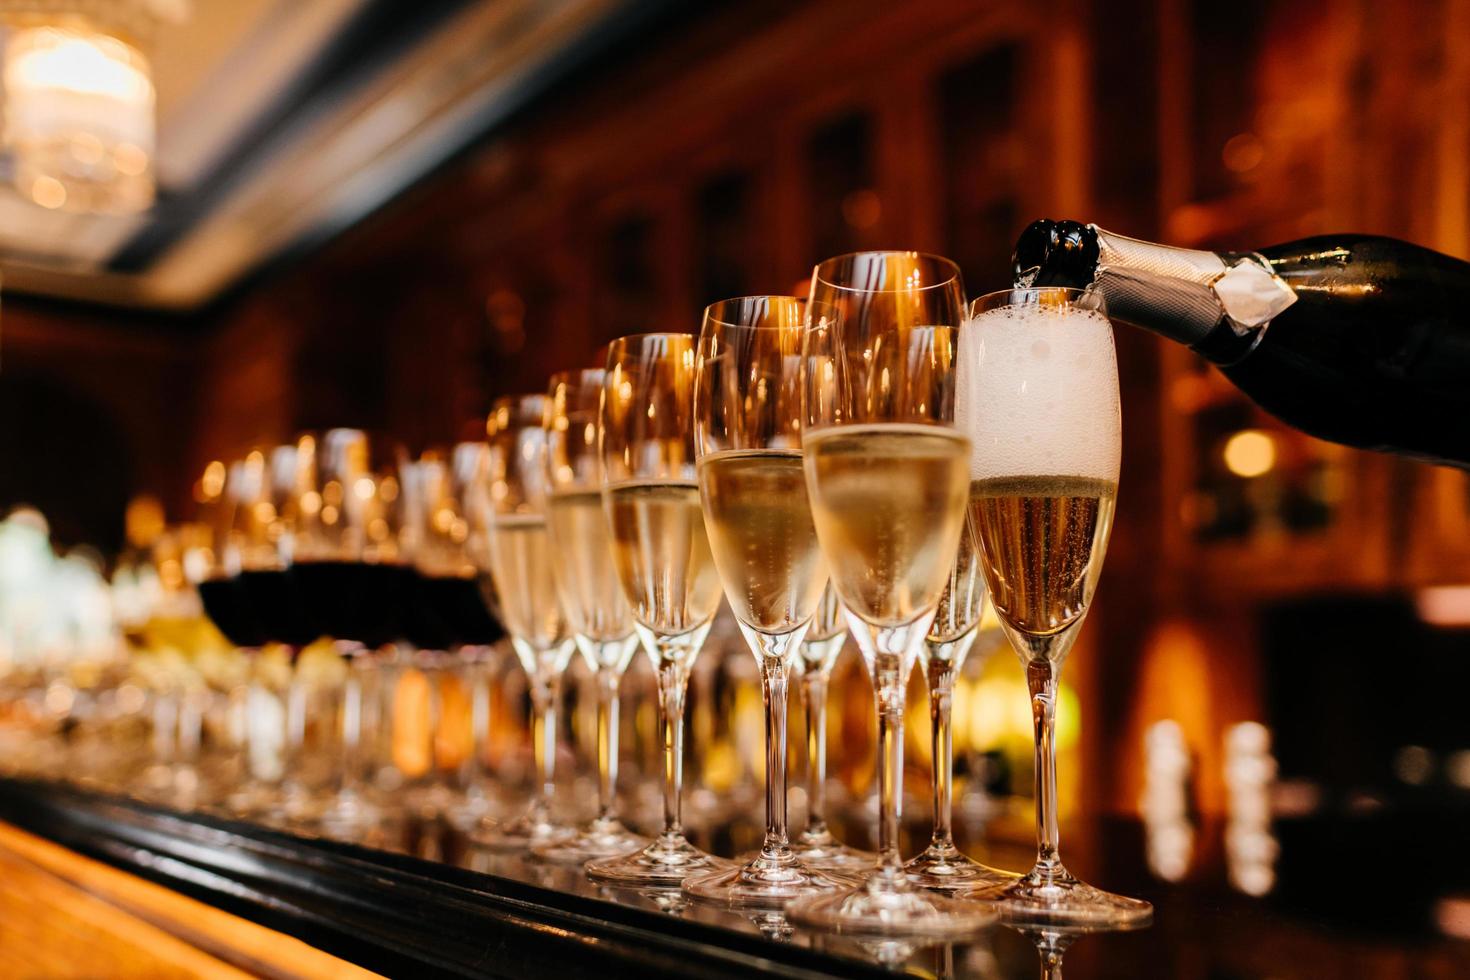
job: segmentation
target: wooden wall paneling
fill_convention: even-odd
[[[1470,45],[1463,42],[1470,34],[1470,0],[1447,0],[1444,29],[1439,32],[1444,66],[1442,81],[1436,93],[1438,125],[1434,151],[1437,173],[1434,214],[1436,219],[1433,242],[1434,247],[1462,258],[1470,259]]]
[[[1445,0],[1443,31],[1435,32],[1442,47],[1442,74],[1435,92],[1434,158],[1437,176],[1432,202],[1433,247],[1463,258],[1470,257],[1470,46],[1462,43],[1470,29],[1470,0]],[[1400,520],[1407,536],[1404,577],[1409,586],[1470,581],[1470,476],[1458,469],[1417,465],[1412,466],[1412,485]]]
[[[28,503],[49,510],[54,532],[64,544],[92,543],[109,549],[122,544],[122,509],[131,495],[145,491],[157,495],[175,520],[188,513],[192,466],[174,449],[192,436],[198,392],[192,367],[199,346],[193,336],[157,329],[143,318],[128,317],[122,327],[95,311],[35,304],[6,297],[0,361],[0,456],[6,463],[0,482],[0,515],[13,504]]]
[[[774,288],[801,293],[811,274],[813,245],[810,224],[806,217],[811,206],[803,177],[805,157],[801,137],[802,129],[798,120],[787,115],[772,121],[774,134],[770,176],[764,191],[771,217],[772,240],[770,250]]]

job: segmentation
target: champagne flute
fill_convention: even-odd
[[[832,835],[825,818],[826,758],[826,703],[831,671],[848,635],[845,616],[834,586],[829,581],[801,644],[795,663],[801,675],[806,714],[807,768],[807,826],[793,843],[792,850],[805,865],[822,870],[853,872],[872,870],[876,865],[877,855],[846,846]]]
[[[1121,423],[1117,369],[1111,327],[1100,296],[1067,288],[1007,289],[975,300],[960,348],[957,419],[971,439],[969,510],[994,608],[1027,673],[1036,739],[1035,773],[1038,856],[1034,869],[999,894],[1000,907],[1011,920],[1085,925],[1135,923],[1152,916],[1149,903],[1107,893],[1079,881],[1064,868],[1059,855],[1054,732],[1059,671],[1079,632],[1100,575],[1112,521],[1121,454]]]
[[[766,719],[766,829],[760,853],[743,866],[689,878],[682,888],[695,897],[745,908],[780,908],[794,898],[838,890],[839,882],[802,864],[792,852],[787,831],[786,780],[787,742],[787,696],[789,669],[827,584],[807,496],[801,450],[800,353],[804,303],[789,296],[754,296],[722,301],[706,308],[696,362],[695,422],[700,496],[714,561],[728,601],[759,666]]]
[[[878,719],[880,819],[878,867],[857,890],[797,901],[787,910],[794,922],[844,933],[882,936],[900,934],[939,936],[965,934],[994,920],[991,908],[922,891],[904,876],[898,841],[903,762],[903,720],[907,679],[930,626],[954,560],[965,515],[967,438],[954,428],[954,334],[963,314],[963,289],[958,268],[947,259],[910,252],[866,252],[823,261],[814,270],[802,362],[805,467],[818,541],[874,686]]]
[[[1020,876],[1010,872],[994,869],[972,859],[958,850],[952,840],[952,790],[953,744],[951,722],[954,679],[963,668],[979,631],[987,596],[974,532],[968,521],[962,531],[954,565],[920,655],[930,696],[933,824],[931,842],[925,850],[906,864],[905,869],[910,880],[922,886],[952,892],[1011,883]]]
[[[514,850],[561,842],[573,832],[553,819],[550,810],[555,787],[556,738],[562,679],[574,650],[574,641],[556,592],[553,553],[547,530],[547,508],[550,488],[546,469],[545,395],[535,394],[502,398],[496,401],[489,426],[491,482],[487,498],[490,571],[499,600],[501,615],[531,688],[533,745],[540,781],[526,814],[478,838],[483,845],[500,850]]]
[[[695,338],[686,334],[646,334],[620,338],[610,346],[599,410],[603,497],[619,580],[633,612],[635,628],[655,669],[664,762],[663,827],[658,837],[641,852],[589,862],[586,872],[596,881],[633,886],[676,886],[691,874],[734,866],[695,848],[684,836],[681,820],[685,696],[690,670],[704,644],[721,599],[721,588],[704,525],[696,479],[693,416],[695,364]]]
[[[610,534],[602,502],[601,464],[598,454],[598,412],[605,372],[600,368],[559,373],[551,377],[544,424],[548,448],[546,463],[551,491],[548,528],[555,555],[553,570],[559,596],[581,652],[597,684],[598,814],[575,838],[565,843],[536,849],[534,855],[545,860],[575,862],[638,851],[650,841],[628,830],[617,817],[616,786],[618,763],[618,688],[639,642],[633,627],[632,613],[615,571]]]

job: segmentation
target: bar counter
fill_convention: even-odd
[[[778,917],[745,916],[683,901],[677,894],[610,890],[592,884],[575,868],[547,866],[471,848],[455,834],[427,825],[405,831],[401,849],[372,849],[294,836],[196,813],[187,815],[46,783],[0,779],[0,864],[11,869],[36,865],[82,889],[90,900],[116,905],[119,887],[98,885],[99,874],[76,870],[99,862],[216,910],[219,916],[162,911],[165,899],[122,902],[149,929],[160,930],[234,967],[256,975],[352,976],[364,970],[387,976],[686,977],[879,977],[898,971],[920,976],[994,978],[1053,976],[1063,951],[1068,977],[1271,977],[1450,978],[1470,975],[1470,924],[1470,897],[1456,890],[1464,881],[1463,846],[1451,847],[1446,867],[1400,862],[1450,828],[1378,820],[1334,828],[1308,821],[1281,826],[1281,878],[1268,898],[1251,898],[1202,873],[1183,884],[1165,885],[1145,871],[1142,827],[1131,821],[1097,821],[1079,840],[1091,839],[1088,869],[1099,883],[1148,898],[1157,905],[1153,925],[1134,932],[1085,935],[991,927],[967,943],[871,942],[794,931]],[[1205,828],[1197,853],[1205,864],[1219,851],[1219,832]],[[1391,832],[1401,846],[1395,856],[1367,843]],[[204,975],[180,951],[179,975]],[[1357,867],[1326,870],[1351,855]]]

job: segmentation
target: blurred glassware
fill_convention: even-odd
[[[340,428],[300,439],[290,540],[293,545],[289,593],[281,601],[301,605],[313,636],[328,636],[345,669],[338,705],[337,758],[327,796],[316,794],[292,817],[303,827],[316,826],[330,836],[356,840],[384,816],[368,794],[366,748],[372,745],[381,678],[371,653],[395,640],[402,631],[405,594],[412,585],[404,544],[404,496],[400,478],[404,462],[399,448],[387,442],[374,446],[362,430]]]

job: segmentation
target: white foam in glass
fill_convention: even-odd
[[[970,471],[972,479],[1012,476],[1076,476],[1117,481],[1120,466],[1121,430],[1117,369],[1110,324],[1101,312],[1076,308],[1015,305],[987,310],[964,325],[958,347],[956,426],[972,440]]]

